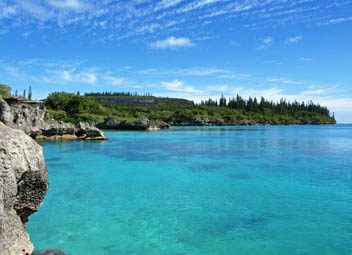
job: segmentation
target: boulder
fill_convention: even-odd
[[[75,133],[80,139],[89,140],[106,140],[103,131],[87,123],[80,122],[76,127]]]
[[[45,164],[41,146],[23,132],[23,131],[13,129],[0,122],[0,196],[0,255],[28,255],[33,253],[33,246],[25,229],[25,225],[30,215],[38,210],[48,188],[47,170]]]

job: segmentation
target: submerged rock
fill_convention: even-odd
[[[48,250],[41,251],[35,252],[34,251],[33,255],[64,255],[66,254],[62,251],[55,249],[50,249]]]
[[[25,229],[25,224],[31,214],[37,211],[45,195],[48,188],[47,170],[45,164],[42,149],[33,139],[26,135],[23,131],[10,128],[0,122],[0,223],[0,255],[30,255],[33,251],[33,246]]]
[[[103,132],[97,128],[87,123],[80,123],[76,125],[71,123],[66,123],[61,121],[51,120],[45,120],[46,109],[43,104],[43,102],[37,101],[25,101],[14,98],[8,98],[5,100],[0,97],[0,119],[7,125],[14,128],[22,130],[34,139],[65,140],[81,139],[86,140],[104,140],[106,139]]]

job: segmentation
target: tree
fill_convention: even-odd
[[[222,95],[219,101],[219,106],[222,107],[226,107],[227,103],[226,104],[226,99],[223,94]]]
[[[8,97],[11,96],[11,87],[8,85],[4,84],[0,84],[0,96],[4,97]]]
[[[29,86],[28,95],[28,99],[31,100],[32,98],[32,90],[31,86]]]

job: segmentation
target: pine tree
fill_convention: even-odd
[[[28,95],[28,99],[31,100],[32,98],[32,90],[31,86],[29,86]]]

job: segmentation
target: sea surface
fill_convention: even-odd
[[[52,248],[63,249],[68,255],[185,254],[288,255],[352,255],[352,125],[337,125],[331,126],[220,127],[186,127],[154,132],[106,131],[109,140],[101,142],[47,142],[43,143],[49,173],[50,189],[40,210],[29,219],[28,230],[37,250]]]

